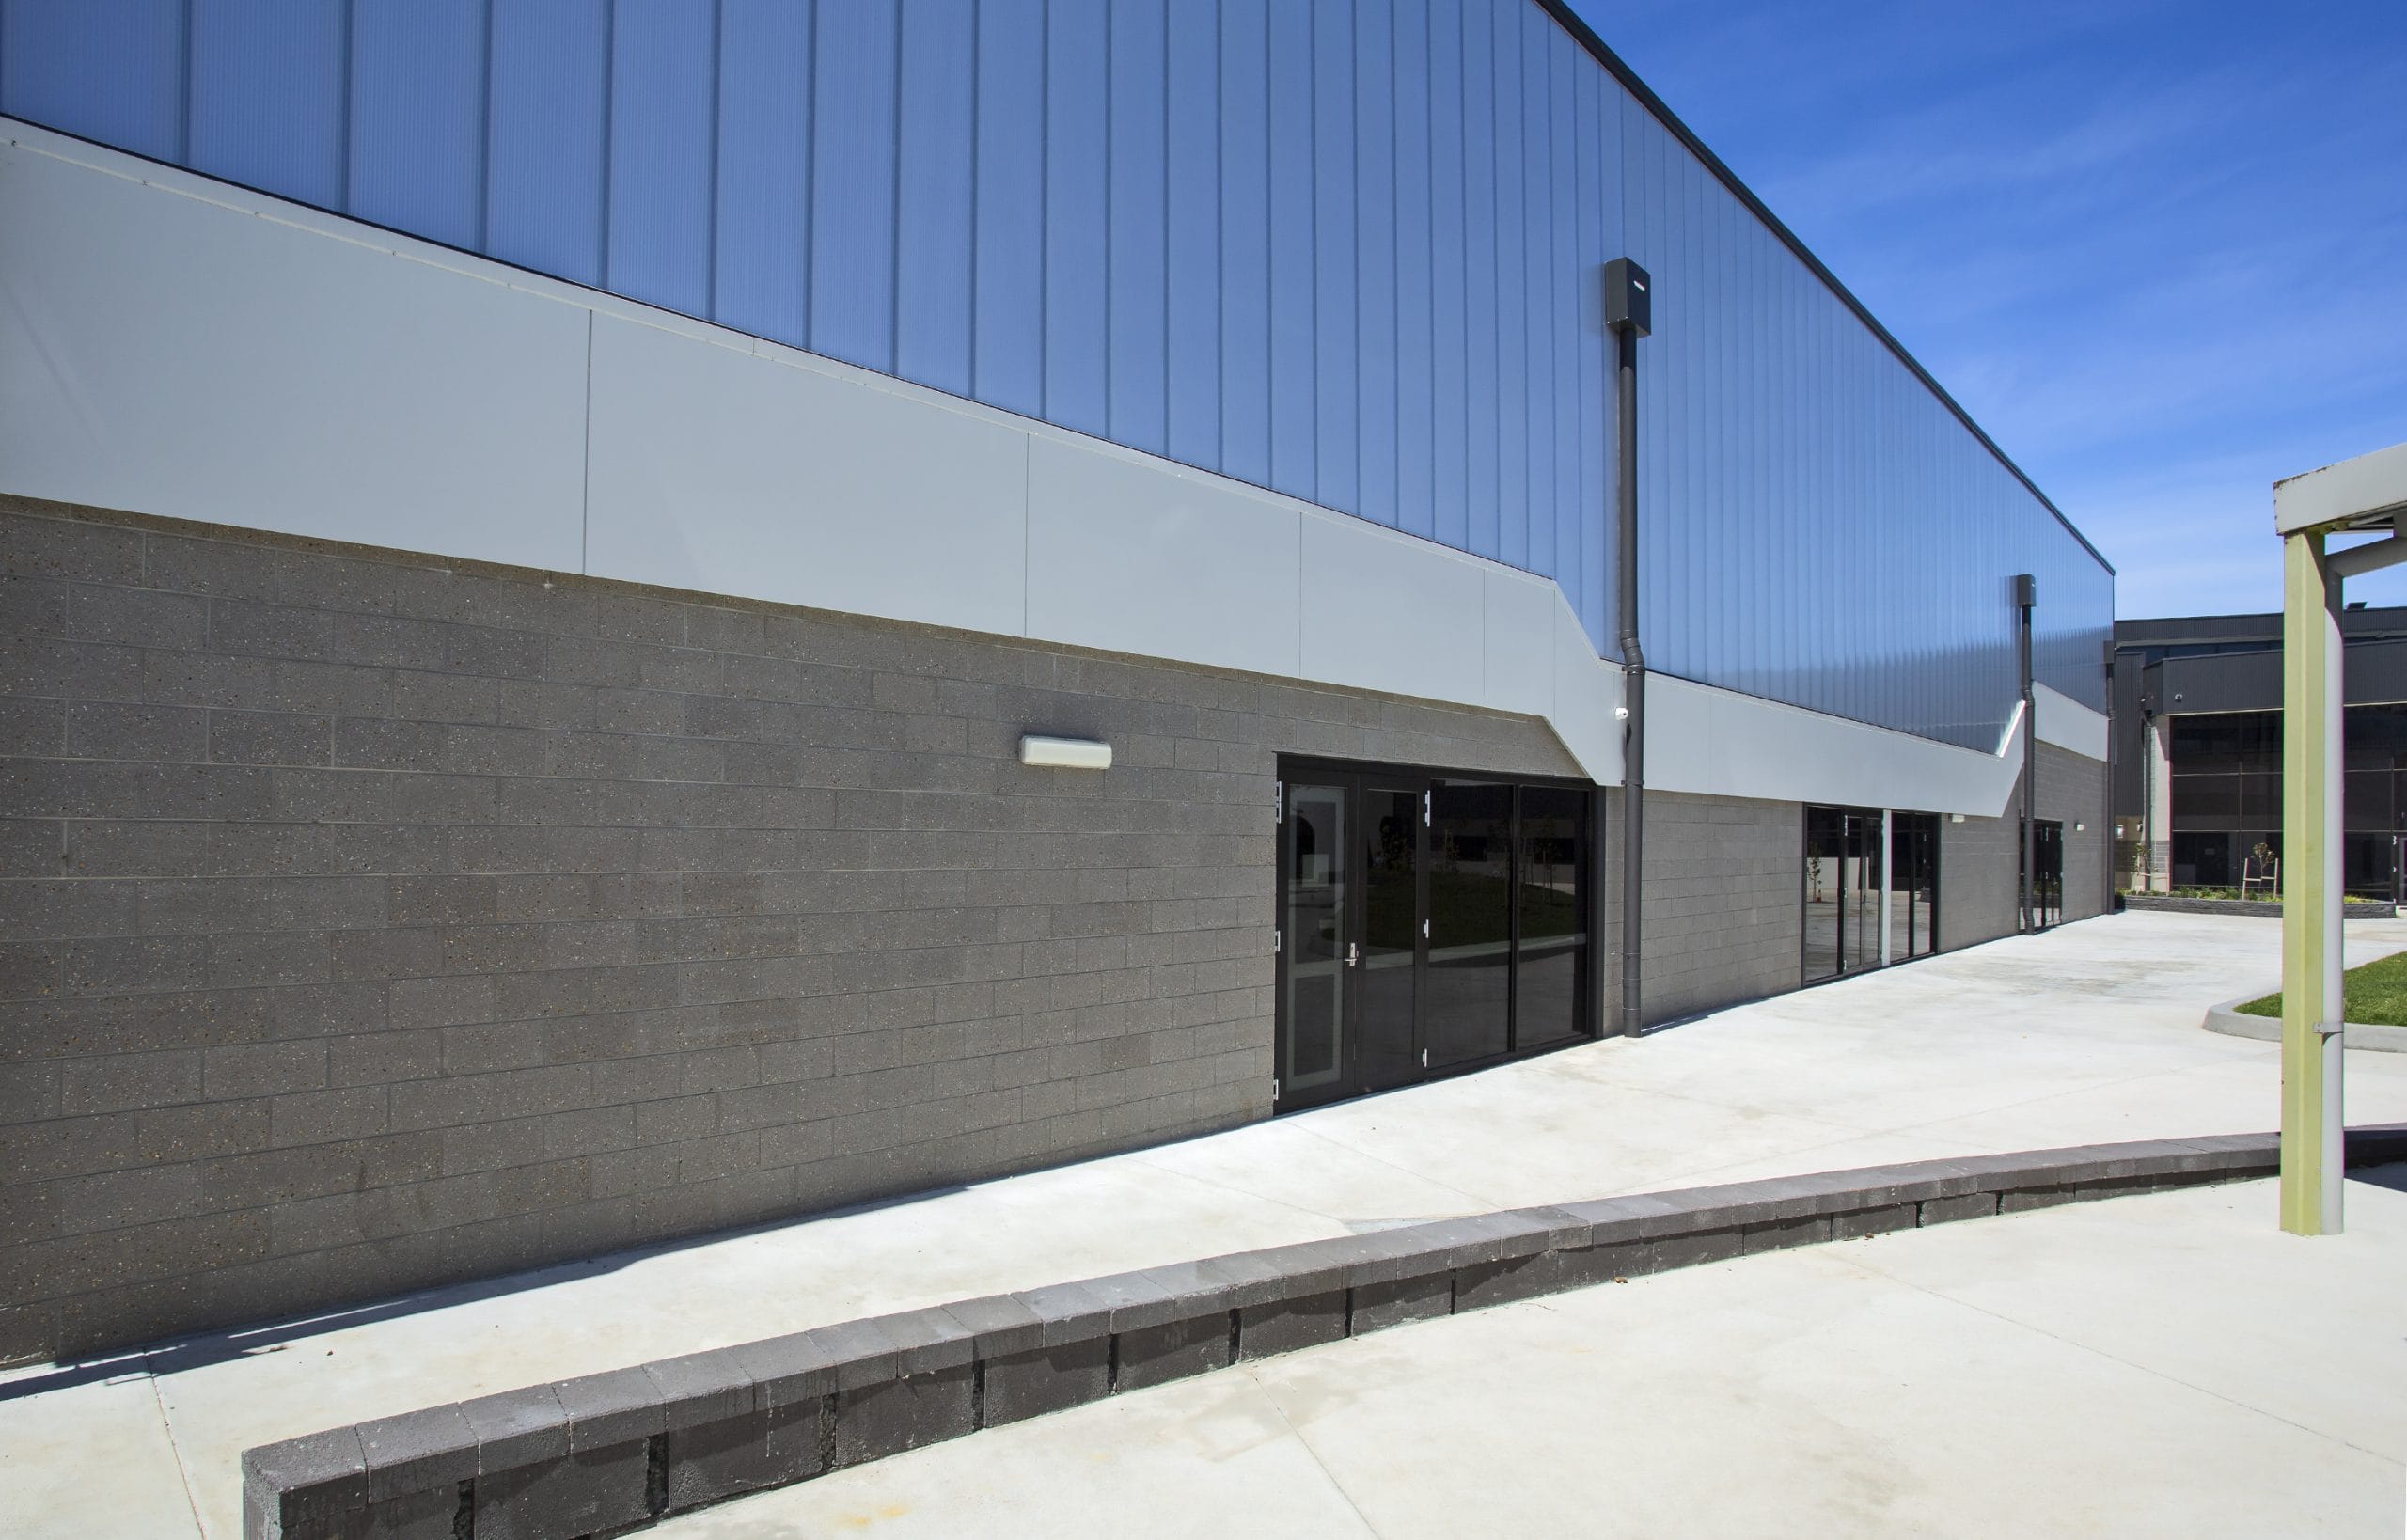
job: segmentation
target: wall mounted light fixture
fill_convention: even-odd
[[[1109,769],[1112,762],[1111,746],[1109,742],[1031,734],[1021,737],[1018,757],[1023,765],[1098,770]]]

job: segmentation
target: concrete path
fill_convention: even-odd
[[[1608,1041],[1463,1078],[1167,1147],[658,1252],[627,1254],[346,1314],[215,1337],[124,1362],[105,1376],[38,1369],[0,1377],[0,1514],[9,1533],[238,1536],[240,1450],[258,1443],[424,1406],[882,1312],[1425,1218],[1646,1189],[1974,1153],[2271,1128],[2277,1123],[2277,1049],[2200,1029],[2203,1009],[2278,978],[2278,921],[2132,913],[2069,926],[1724,1012],[1640,1042]],[[2351,1053],[2352,1122],[2407,1121],[2407,1056]],[[2352,961],[2407,947],[2407,920],[2352,923]]]
[[[1321,1536],[2326,1536],[2393,1540],[2407,1532],[2407,1362],[2397,1281],[2407,1270],[2407,1193],[2352,1182],[2349,1234],[2311,1242],[2277,1233],[2272,1181],[2092,1203],[1740,1259],[1380,1332],[1018,1423],[669,1521],[663,1540],[759,1540],[844,1533],[918,1537]],[[2407,1188],[2407,1166],[2379,1173]]]

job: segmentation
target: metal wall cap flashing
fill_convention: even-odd
[[[372,1504],[453,1485],[478,1475],[478,1437],[456,1404],[448,1404],[361,1423],[355,1429],[366,1463],[367,1501]]]
[[[835,1360],[829,1344],[809,1330],[735,1346],[732,1350],[745,1373],[751,1376],[761,1410],[773,1410],[814,1400],[832,1392],[835,1387]]]
[[[356,1428],[344,1426],[245,1450],[241,1458],[247,1498],[256,1493],[260,1510],[275,1524],[275,1533],[303,1533],[341,1521],[341,1516],[365,1510],[368,1501],[367,1465]]]
[[[825,1348],[834,1374],[835,1388],[839,1392],[891,1381],[898,1377],[898,1348],[873,1319],[857,1319],[812,1328],[810,1334]]]
[[[969,1364],[975,1357],[975,1334],[940,1307],[931,1307],[877,1317],[874,1324],[896,1344],[899,1377],[907,1377],[935,1373]]]
[[[553,1383],[552,1389],[568,1419],[569,1452],[578,1454],[613,1447],[651,1437],[667,1429],[658,1386],[640,1367],[603,1372]]]
[[[564,1456],[569,1453],[567,1415],[550,1385],[504,1391],[461,1403],[459,1408],[470,1424],[478,1439],[479,1475],[490,1474]]]
[[[1044,1318],[1023,1301],[1005,1294],[950,1303],[942,1308],[972,1334],[975,1353],[981,1358],[991,1359],[1030,1351],[1043,1345]]]
[[[653,1361],[643,1366],[659,1394],[668,1431],[680,1431],[767,1409],[740,1348],[721,1348]]]
[[[1073,1282],[1046,1286],[1015,1293],[1013,1296],[1031,1311],[1041,1321],[1040,1345],[1051,1347],[1109,1335],[1109,1305],[1080,1283]]]

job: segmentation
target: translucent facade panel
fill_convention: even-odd
[[[1613,636],[1613,342],[1600,325],[1599,267],[1627,253],[1655,274],[1655,331],[1641,346],[1642,589],[1649,665],[1665,672],[1988,749],[2015,698],[2012,574],[2037,574],[2037,677],[2100,708],[2112,574],[1804,261],[1540,7],[1526,0],[0,0],[0,111],[1189,463],[1552,577],[1602,652]]]

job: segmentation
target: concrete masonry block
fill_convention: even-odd
[[[1232,1324],[1226,1311],[1209,1314],[1182,1316],[1117,1333],[1113,1345],[1112,1386],[1115,1391],[1141,1388],[1225,1367],[1233,1359]]]
[[[1455,1271],[1454,1306],[1456,1312],[1532,1298],[1560,1291],[1565,1285],[1563,1252],[1545,1251],[1463,1265]]]
[[[1103,1341],[1109,1338],[1110,1305],[1081,1283],[1073,1282],[1047,1286],[1019,1292],[1012,1296],[1038,1318],[1040,1342],[1044,1346],[1057,1346],[1078,1342]]]
[[[968,1434],[977,1426],[973,1365],[967,1359],[944,1369],[841,1390],[835,1397],[831,1468],[839,1469]]]
[[[839,1393],[893,1380],[898,1375],[898,1348],[873,1320],[854,1320],[813,1328],[808,1335],[817,1339],[833,1372],[833,1390]]]
[[[368,1512],[368,1540],[456,1540],[464,1524],[472,1521],[472,1486],[464,1482],[446,1486],[401,1494],[371,1504]]]
[[[982,1425],[996,1426],[1103,1398],[1109,1391],[1109,1339],[1099,1335],[1003,1355],[983,1360]]]
[[[1749,1224],[1745,1229],[1742,1242],[1745,1253],[1751,1254],[1827,1241],[1833,1237],[1833,1221],[1829,1215],[1810,1214]]]
[[[662,1412],[664,1427],[670,1432],[721,1422],[761,1409],[764,1403],[741,1350],[731,1346],[647,1363],[641,1370],[651,1380]]]
[[[1924,1226],[1993,1215],[1997,1212],[1998,1201],[1995,1192],[1975,1192],[1960,1196],[1930,1199],[1919,1204],[1919,1223]]]
[[[668,1512],[678,1512],[744,1493],[787,1485],[819,1474],[822,1469],[821,1410],[825,1397],[802,1408],[788,1408],[781,1426],[790,1432],[784,1438],[772,1438],[772,1412],[757,1410],[670,1429],[664,1437]],[[804,1424],[801,1438],[790,1435],[797,1422]]]
[[[356,1428],[343,1427],[246,1450],[243,1455],[246,1540],[352,1540],[367,1532],[368,1468]]]
[[[1275,1299],[1238,1310],[1237,1359],[1257,1359],[1338,1340],[1346,1334],[1346,1291],[1342,1289]]]
[[[2023,1212],[2057,1206],[2101,1195],[2097,1189],[2088,1186],[2051,1186],[2011,1189],[1997,1194],[1997,1211],[2002,1214]]]
[[[1231,1287],[1226,1279],[1199,1262],[1184,1262],[1143,1270],[1142,1276],[1163,1294],[1167,1313],[1163,1319],[1186,1319],[1208,1316],[1224,1317],[1233,1307],[1230,1300]]]
[[[1899,1202],[1875,1207],[1831,1215],[1833,1239],[1852,1238],[1914,1228],[1918,1222],[1918,1204],[1911,1202]]]
[[[477,1438],[479,1474],[496,1473],[565,1456],[569,1452],[567,1416],[551,1386],[539,1386],[480,1397],[460,1404],[459,1409]]]
[[[1657,1272],[1725,1261],[1744,1253],[1744,1232],[1735,1229],[1704,1230],[1660,1237],[1652,1243],[1651,1253]]]
[[[569,1540],[643,1521],[652,1516],[652,1439],[568,1453],[560,1456],[480,1474],[474,1485],[473,1531],[479,1540]]]
[[[1415,1276],[1371,1281],[1354,1286],[1348,1303],[1349,1332],[1355,1335],[1417,1321],[1440,1317],[1454,1312],[1455,1272],[1449,1268]]]
[[[975,1356],[975,1333],[941,1308],[928,1308],[877,1317],[874,1324],[896,1345],[896,1377],[908,1377],[968,1365]]]

